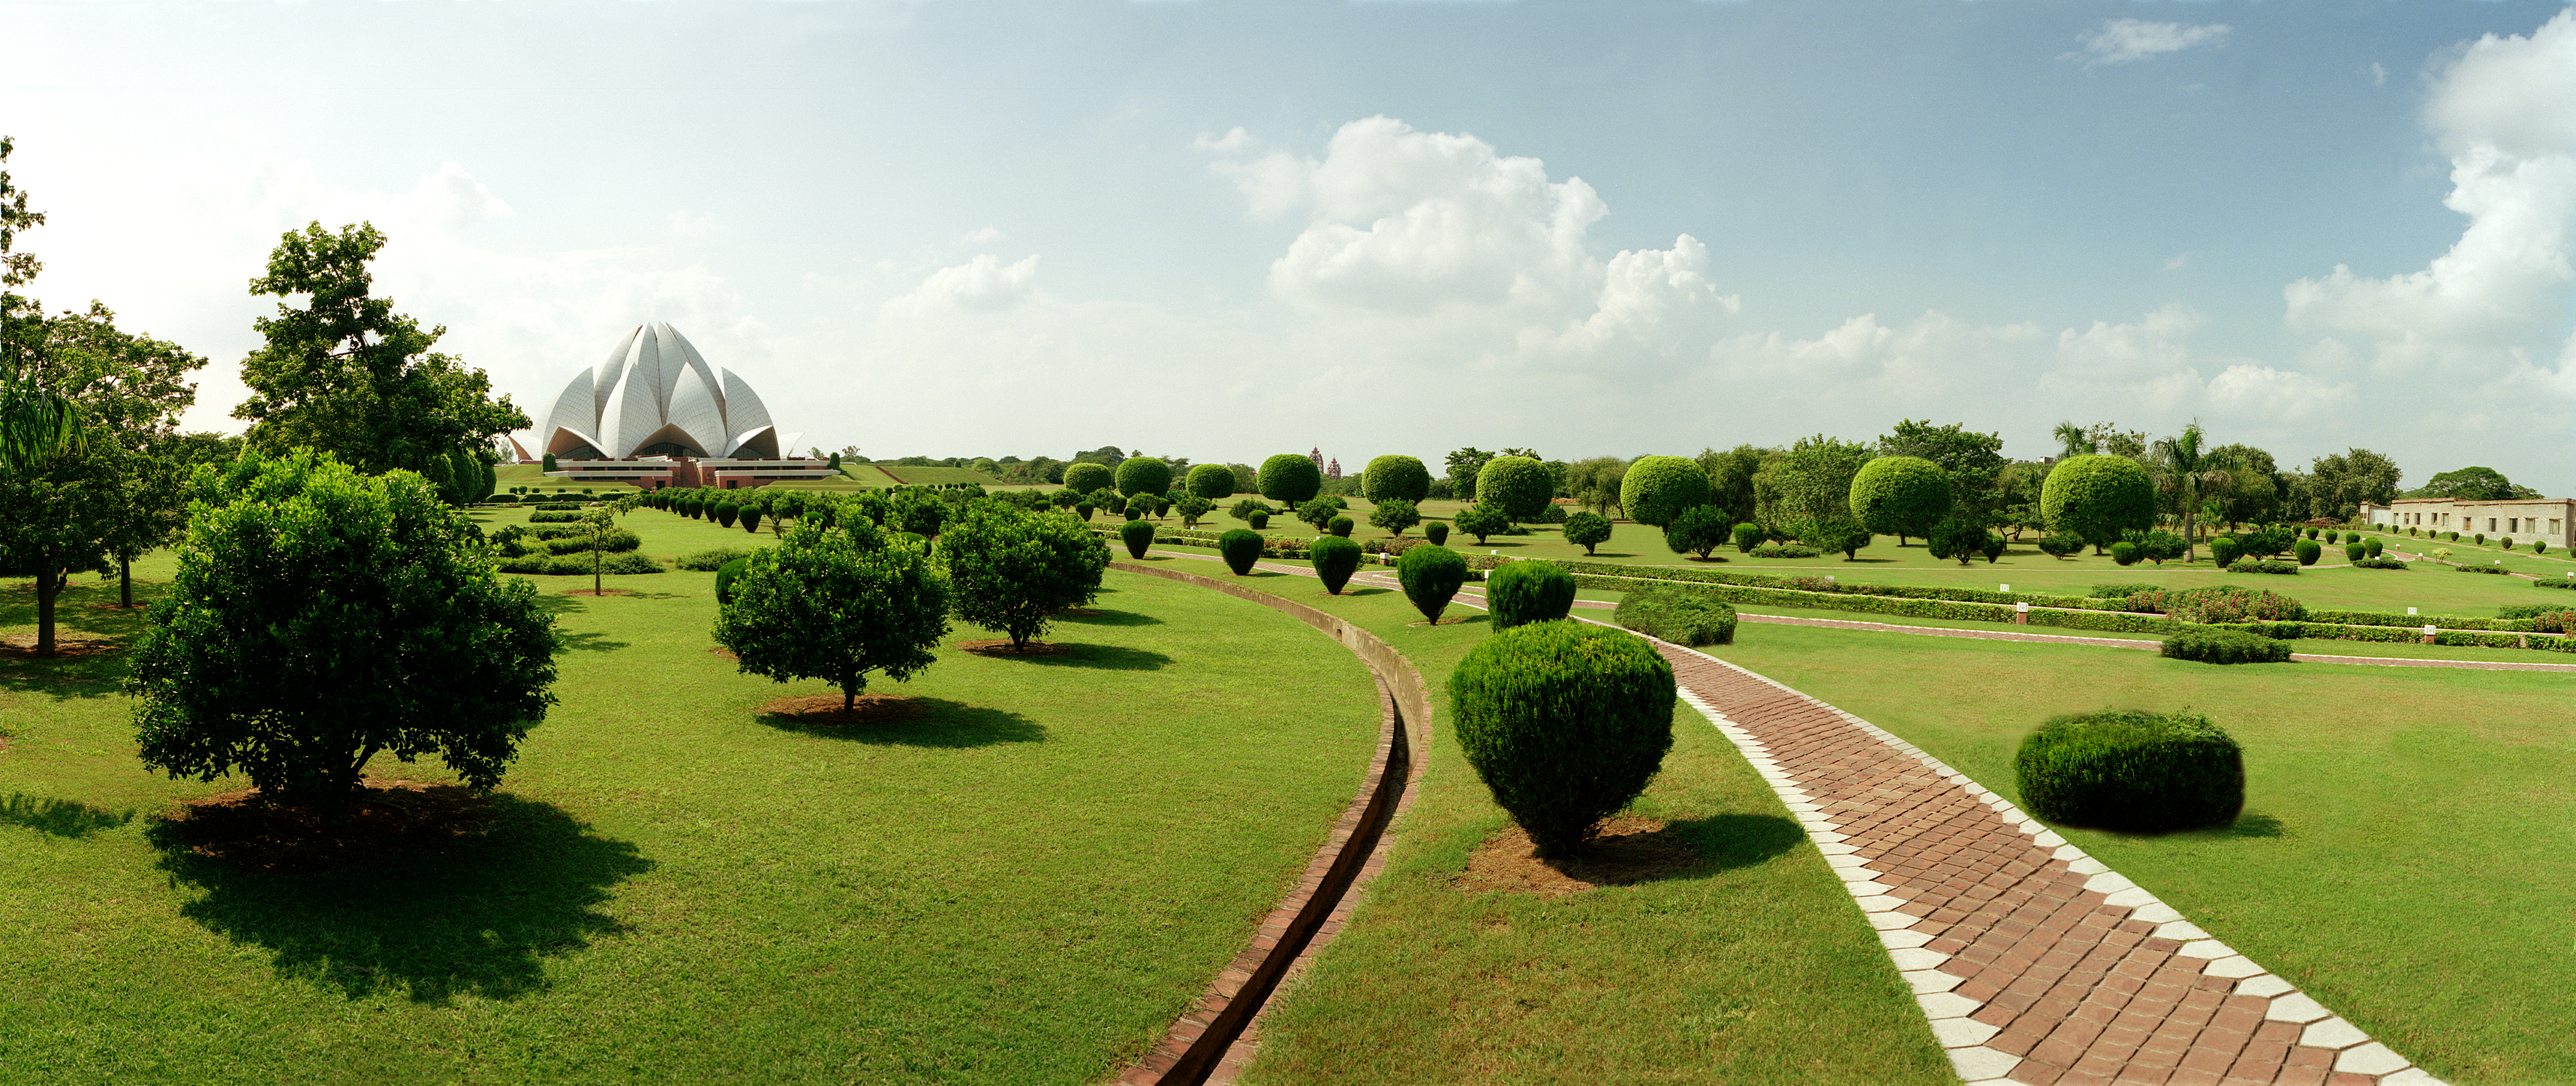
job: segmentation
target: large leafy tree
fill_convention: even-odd
[[[2196,419],[2174,437],[2155,442],[2151,477],[2158,489],[2175,497],[2180,513],[2184,545],[2183,557],[2186,562],[2195,561],[2195,518],[2202,506],[2203,493],[2232,494],[2240,466],[2218,456],[2207,445],[2204,431]]]
[[[1874,533],[1898,535],[1901,547],[1908,536],[1929,536],[1934,527],[1950,515],[1955,501],[1953,475],[1927,459],[1911,455],[1883,455],[1866,462],[1855,475],[1847,498],[1850,508],[1862,525]]]
[[[1015,651],[1022,651],[1030,639],[1042,636],[1052,619],[1065,609],[1088,604],[1097,596],[1110,555],[1101,539],[1069,518],[1035,513],[994,502],[980,501],[970,504],[940,540],[939,555],[947,571],[957,618],[1008,635]]]
[[[783,682],[805,677],[831,682],[844,693],[844,711],[851,709],[873,671],[902,682],[935,662],[935,648],[948,631],[949,587],[917,545],[891,545],[883,532],[862,517],[843,516],[833,528],[802,517],[776,545],[752,551],[732,585],[732,601],[720,609],[714,632],[717,641],[737,656],[739,670]]]
[[[1667,527],[1685,511],[1713,504],[1709,476],[1699,463],[1677,456],[1645,456],[1623,466],[1618,474],[1616,501],[1636,523],[1658,527]]]
[[[207,361],[173,343],[117,329],[113,312],[95,300],[86,311],[67,311],[46,321],[38,367],[56,387],[68,392],[91,424],[96,441],[116,449],[94,448],[92,454],[111,457],[119,480],[104,520],[108,533],[103,549],[118,562],[121,604],[132,607],[131,562],[142,554],[170,542],[186,524],[185,477],[194,463],[215,451],[204,438],[183,439],[176,430],[180,414],[195,402],[195,390],[188,378]]]
[[[1723,452],[1706,447],[1695,459],[1709,479],[1713,503],[1719,506],[1734,523],[1754,522],[1762,509],[1761,495],[1756,483],[1767,463],[1780,455],[1779,450],[1762,448],[1749,444],[1741,444]]]
[[[1446,473],[1452,484],[1454,498],[1463,501],[1474,501],[1478,474],[1486,462],[1498,454],[1473,447],[1465,447],[1448,453],[1444,461]]]
[[[2100,549],[2120,540],[2126,530],[2152,528],[2156,514],[2156,493],[2153,480],[2142,466],[2124,456],[2080,455],[2057,463],[2042,485],[2041,509],[2050,533],[2073,534]]]
[[[1534,457],[1506,454],[1488,460],[1479,471],[1475,491],[1477,504],[1498,509],[1515,522],[1535,522],[1545,513],[1557,490],[1556,479],[1543,462]]]
[[[149,609],[149,626],[132,653],[134,712],[144,764],[173,776],[209,780],[238,770],[273,798],[331,808],[357,795],[370,759],[386,752],[407,763],[434,753],[473,789],[494,788],[524,735],[547,711],[560,641],[530,582],[497,574],[492,550],[468,520],[443,504],[426,481],[408,472],[369,476],[307,449],[277,460],[250,454],[221,471],[202,469],[192,484],[198,494],[171,588]]]
[[[499,435],[531,424],[506,396],[494,400],[484,371],[432,350],[445,327],[423,330],[415,319],[394,311],[392,300],[373,296],[369,263],[387,241],[367,222],[329,232],[317,222],[282,237],[263,276],[251,280],[253,294],[305,299],[302,309],[281,301],[275,315],[254,322],[266,343],[244,361],[243,378],[254,394],[233,412],[249,423],[250,444],[272,454],[303,446],[327,451],[370,474],[401,468],[429,474],[456,450],[488,448]]]
[[[1269,457],[1259,468],[1256,477],[1256,485],[1261,496],[1294,508],[1315,498],[1322,488],[1323,478],[1321,469],[1305,454],[1283,453]]]
[[[1896,424],[1890,433],[1878,438],[1878,451],[1882,457],[1915,457],[1932,463],[1948,476],[1957,506],[1984,514],[2002,506],[1996,493],[1999,477],[2009,461],[2001,454],[2002,440],[1998,434],[1972,432],[1959,423],[1936,427],[1927,420],[1904,420]]]
[[[2501,473],[2491,468],[2480,466],[2473,466],[2435,474],[2424,487],[2408,492],[2406,496],[2477,501],[2490,501],[2542,497],[2538,491],[2513,483]]]
[[[2350,448],[2344,453],[2314,458],[2309,475],[2312,515],[2350,520],[2357,516],[2360,503],[2387,504],[2396,498],[2402,473],[2390,457],[2366,449]]]
[[[1817,435],[1797,440],[1787,452],[1767,466],[1775,523],[1812,545],[1842,551],[1844,537],[1860,527],[1848,504],[1852,480],[1874,454],[1873,446]]]

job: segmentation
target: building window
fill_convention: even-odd
[[[2562,521],[2558,518],[2551,518],[2548,522],[2548,533],[2552,535],[2557,535],[2562,533]]]
[[[2491,517],[2487,519],[2488,526],[2487,531],[2492,532],[2496,531],[2496,518]]]

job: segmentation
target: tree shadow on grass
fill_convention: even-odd
[[[13,792],[0,805],[0,825],[15,825],[58,837],[79,838],[99,831],[123,827],[136,817],[132,808],[118,814],[72,800],[42,798]]]
[[[783,731],[871,745],[954,749],[1026,742],[1043,742],[1047,736],[1045,727],[1017,713],[937,698],[919,698],[920,713],[849,724],[816,723],[781,713],[762,713],[757,719],[764,725]]]
[[[1172,663],[1173,658],[1159,652],[1122,646],[1064,642],[1056,642],[1057,652],[1017,656],[1007,653],[990,654],[987,658],[1012,660],[1029,666],[1070,667],[1111,670],[1158,670]]]
[[[612,887],[655,866],[631,843],[594,836],[588,827],[552,805],[498,793],[488,798],[489,823],[441,849],[322,873],[296,874],[241,868],[192,850],[169,821],[156,821],[147,835],[162,853],[158,866],[201,896],[181,906],[181,915],[238,944],[266,949],[279,976],[309,980],[352,999],[396,993],[415,1003],[446,1004],[461,994],[507,1000],[546,988],[543,959],[565,955],[627,928],[603,910]]]
[[[1772,814],[1726,813],[1700,819],[1671,822],[1664,832],[1690,841],[1698,851],[1699,863],[1661,877],[1666,878],[1699,878],[1757,865],[1781,856],[1808,839],[1799,823]]]
[[[629,642],[613,640],[603,634],[594,632],[563,633],[564,648],[571,651],[617,651],[631,646]]]
[[[8,656],[0,658],[0,690],[11,690],[59,701],[73,699],[102,698],[119,695],[130,670],[124,651],[112,651],[94,655],[58,657],[50,659]]]
[[[1095,609],[1086,614],[1069,614],[1058,616],[1057,621],[1097,626],[1138,626],[1163,624],[1164,620],[1137,612]]]

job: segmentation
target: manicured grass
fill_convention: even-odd
[[[871,464],[876,471],[904,485],[972,484],[979,485],[993,485],[1000,481],[991,476],[970,468],[905,466],[890,464]]]
[[[2576,883],[2576,833],[2562,815],[2576,799],[2576,718],[2567,705],[2565,675],[2309,664],[2214,666],[2086,647],[1907,637],[1812,628],[1746,625],[1734,645],[1709,650],[1848,710],[1920,746],[2002,794],[2015,795],[2011,761],[2019,740],[2050,715],[2109,707],[2206,712],[2245,744],[2249,782],[2247,812],[2232,830],[2146,838],[2068,829],[2065,835],[2391,1046],[2452,1082],[2576,1082],[2576,1051],[2565,1044],[2567,1022],[2576,1021],[2576,991],[2563,982],[2576,965],[2565,890]],[[2333,651],[2337,643],[2300,641],[2300,651]]]
[[[1507,822],[1450,740],[1439,706],[1420,797],[1397,827],[1394,857],[1347,929],[1264,1021],[1265,1046],[1245,1082],[1368,1083],[1656,1081],[1934,1083],[1954,1080],[1914,1002],[1853,903],[1770,791],[1705,719],[1677,704],[1675,749],[1635,812],[1686,825],[1705,850],[1706,866],[1680,877],[1545,902],[1525,895],[1464,892],[1454,883],[1472,850]],[[1245,581],[1357,621],[1404,652],[1435,688],[1488,627],[1481,612],[1453,606],[1449,623],[1429,628],[1398,592],[1366,587],[1327,597],[1312,580],[1259,573]],[[1176,569],[1222,576],[1217,564],[1168,557]]]
[[[1378,707],[1365,668],[1311,628],[1247,602],[1150,578],[1113,574],[1098,617],[1066,621],[1049,639],[1078,646],[1066,657],[998,660],[951,650],[914,682],[874,688],[928,699],[928,715],[847,734],[764,718],[764,701],[829,689],[746,677],[709,651],[712,574],[673,573],[610,579],[630,597],[569,598],[575,578],[538,578],[568,637],[556,710],[531,734],[496,801],[501,820],[484,839],[387,870],[329,878],[255,876],[154,847],[150,814],[239,784],[172,782],[139,768],[114,656],[58,665],[0,661],[0,713],[16,736],[0,759],[0,912],[0,1074],[22,1082],[1091,1082],[1114,1075],[1194,999],[1298,874],[1356,787],[1377,737]],[[78,633],[127,634],[135,617],[89,607],[114,591],[83,578],[64,609]],[[650,550],[695,549],[669,514],[636,513]],[[30,597],[19,581],[0,586],[0,632],[25,632]],[[441,767],[378,760],[377,773],[439,780]],[[142,564],[147,592],[170,571],[165,555]]]

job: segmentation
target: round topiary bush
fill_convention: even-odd
[[[1764,541],[1766,533],[1760,525],[1751,523],[1739,523],[1732,529],[1732,541],[1740,552],[1749,554]]]
[[[1477,475],[1476,494],[1478,504],[1497,509],[1514,522],[1537,522],[1555,495],[1556,483],[1553,475],[1540,460],[1522,456],[1498,456],[1486,462]]]
[[[1731,531],[1724,511],[1712,505],[1702,505],[1683,510],[1672,518],[1664,532],[1668,548],[1675,554],[1691,554],[1702,560],[1708,560],[1714,550],[1728,541]]]
[[[2154,525],[2158,498],[2153,482],[2142,466],[2124,457],[2107,455],[2077,455],[2058,462],[2042,484],[2041,512],[2051,531],[2068,531],[2100,547],[2116,540],[2128,529],[2146,530]]]
[[[1308,546],[1307,555],[1315,571],[1329,593],[1338,595],[1361,563],[1363,555],[1361,545],[1351,540],[1337,535],[1322,537]]]
[[[2222,566],[2230,565],[2243,555],[2242,549],[2237,540],[2228,536],[2218,536],[2210,540],[2209,547],[2212,561]]]
[[[1120,529],[1121,540],[1132,558],[1143,559],[1155,538],[1155,527],[1142,520],[1129,520]]]
[[[1329,536],[1346,538],[1350,535],[1356,525],[1353,519],[1345,515],[1338,515],[1328,519],[1324,526],[1324,530]]]
[[[1094,504],[1087,500],[1076,502],[1073,508],[1076,515],[1086,522],[1091,520],[1096,510]]]
[[[1566,519],[1560,535],[1566,542],[1583,546],[1587,556],[1595,555],[1598,544],[1610,540],[1614,528],[1608,519],[1596,513],[1586,510],[1573,513]]]
[[[2143,556],[2140,548],[2137,544],[2126,541],[2114,543],[2108,548],[2110,556],[2117,565],[2124,567],[2136,564]]]
[[[715,518],[722,527],[729,528],[733,527],[736,523],[740,513],[740,507],[730,502],[724,502],[716,505],[713,510]]]
[[[2348,543],[2343,545],[2343,550],[2350,562],[2359,562],[2368,556],[2366,549],[2363,545],[2355,543]]]
[[[2307,566],[2315,565],[2322,556],[2322,546],[2313,539],[2301,539],[2294,546],[2294,554],[2300,565]]]
[[[1253,530],[1235,529],[1220,535],[1216,545],[1221,557],[1234,574],[1240,576],[1249,574],[1262,552],[1265,538]]]
[[[2292,650],[2286,641],[2233,629],[2202,628],[2185,630],[2167,638],[2160,647],[2160,655],[2169,658],[2217,664],[2262,663],[2289,662]]]
[[[1123,495],[1145,494],[1150,495],[1162,494],[1170,488],[1173,475],[1168,464],[1159,458],[1138,456],[1129,458],[1121,462],[1114,473],[1115,487]]]
[[[1707,474],[1694,460],[1674,456],[1645,456],[1629,464],[1620,484],[1620,506],[1634,522],[1659,527],[1666,527],[1683,511],[1710,503],[1714,495]]]
[[[1244,518],[1250,528],[1256,531],[1266,529],[1270,514],[1265,511],[1257,511]]]
[[[1583,623],[1539,622],[1496,632],[1468,653],[1449,680],[1453,727],[1461,749],[1495,799],[1530,836],[1541,858],[1558,858],[1576,853],[1600,822],[1632,801],[1655,775],[1672,743],[1671,721],[1676,688],[1671,666],[1647,642],[1625,633]]]
[[[2108,711],[2052,719],[2024,741],[2016,757],[2016,778],[2023,805],[2034,817],[2053,823],[2132,832],[2157,832],[2227,825],[2235,820],[2244,803],[2244,774],[2241,747],[2204,715]]]
[[[1262,496],[1285,504],[1292,509],[1313,499],[1320,491],[1323,481],[1321,468],[1304,454],[1285,453],[1271,456],[1259,466],[1256,476],[1258,488]]]
[[[1062,486],[1079,494],[1089,494],[1105,488],[1112,488],[1115,484],[1114,472],[1108,466],[1092,462],[1085,461],[1066,465],[1062,477]]]
[[[1847,496],[1852,513],[1873,533],[1903,537],[1926,537],[1947,515],[1954,499],[1948,474],[1928,460],[1909,456],[1881,456],[1866,462],[1854,476]]]
[[[1444,521],[1431,521],[1423,526],[1423,533],[1430,543],[1435,546],[1444,545],[1450,531],[1450,525]]]
[[[2478,545],[2483,545],[2486,541],[2486,536],[2482,533],[2474,533],[2472,542]]]
[[[1226,464],[1197,464],[1188,471],[1184,485],[1189,494],[1202,499],[1213,501],[1229,497],[1237,492],[1238,482],[1234,472]]]
[[[1363,471],[1362,494],[1370,502],[1377,503],[1395,500],[1418,503],[1427,497],[1432,477],[1421,460],[1410,455],[1390,454],[1373,458]]]
[[[1453,550],[1435,544],[1409,548],[1398,559],[1397,568],[1399,581],[1407,597],[1430,622],[1436,625],[1446,605],[1464,583],[1468,571],[1464,557]]]
[[[2363,543],[2363,547],[2366,557],[2375,558],[2380,556],[2384,549],[2383,542],[2374,536]]]
[[[1516,561],[1505,564],[1489,576],[1485,593],[1493,627],[1498,630],[1535,622],[1562,619],[1570,612],[1577,586],[1571,575],[1549,563],[1534,561]]]

